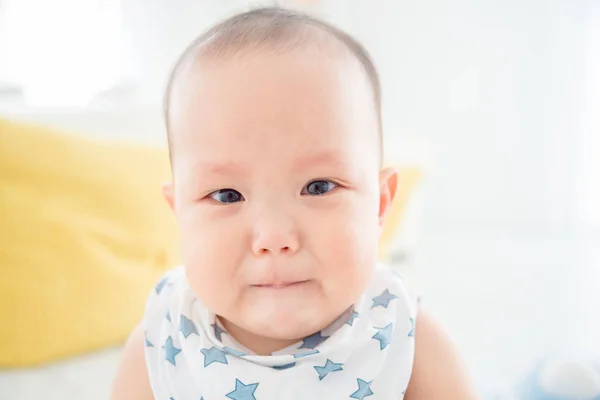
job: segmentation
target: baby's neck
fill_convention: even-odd
[[[241,328],[223,318],[219,318],[224,327],[231,336],[238,342],[245,347],[253,351],[255,354],[265,356],[281,350],[299,341],[304,338],[288,339],[288,340],[269,338],[256,335]]]

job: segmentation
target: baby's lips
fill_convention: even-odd
[[[262,282],[258,284],[253,285],[253,286],[260,287],[272,288],[277,289],[284,288],[304,283],[308,282],[308,280],[280,280],[278,281],[268,281]]]

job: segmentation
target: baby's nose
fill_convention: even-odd
[[[252,249],[254,254],[258,256],[270,254],[274,255],[283,254],[292,254],[297,252],[299,247],[299,240],[296,230],[289,224],[274,221],[270,222],[264,221],[255,227]]]

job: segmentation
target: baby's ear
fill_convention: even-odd
[[[380,226],[384,224],[385,219],[391,208],[396,193],[398,180],[398,174],[395,168],[388,167],[381,170],[379,179],[380,183],[380,191],[379,222]]]
[[[174,209],[174,193],[173,186],[172,182],[167,182],[163,184],[162,189],[162,193],[165,199],[173,211]]]

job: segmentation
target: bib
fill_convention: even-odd
[[[162,278],[150,294],[143,323],[145,334],[145,355],[151,387],[156,400],[197,400],[354,399],[383,400],[402,399],[410,378],[414,355],[414,331],[417,312],[417,301],[405,287],[401,279],[386,266],[378,265],[365,291],[357,302],[328,327],[287,348],[267,356],[256,355],[241,345],[227,333],[216,316],[196,298],[188,284],[183,267],[177,267]]]

